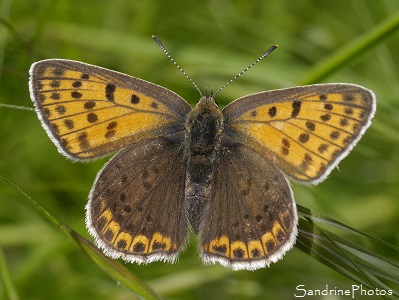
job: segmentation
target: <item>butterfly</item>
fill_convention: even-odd
[[[190,227],[198,237],[199,253],[204,264],[218,263],[236,270],[257,270],[279,260],[296,242],[298,217],[294,197],[287,178],[306,184],[322,182],[337,164],[346,156],[369,126],[375,111],[375,97],[372,91],[354,84],[317,84],[262,92],[242,97],[230,103],[220,111],[212,95],[202,96],[194,108],[174,92],[155,84],[117,72],[81,62],[61,59],[49,59],[34,63],[30,70],[30,93],[42,125],[60,153],[75,161],[94,160],[119,150],[97,175],[86,206],[86,224],[97,245],[111,258],[121,258],[128,262],[147,263],[154,261],[175,262],[186,245]]]

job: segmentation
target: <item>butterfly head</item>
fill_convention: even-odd
[[[210,109],[214,108],[213,109],[218,108],[218,104],[216,103],[214,99],[214,95],[211,94],[211,95],[202,96],[196,105],[196,108],[203,109],[207,108]]]

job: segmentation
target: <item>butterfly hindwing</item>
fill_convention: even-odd
[[[298,181],[312,183],[317,183],[323,180],[331,171],[349,152],[369,126],[375,110],[375,97],[371,91],[359,86],[350,84],[321,84],[263,92],[246,96],[238,99],[227,106],[223,111],[226,132],[237,140],[253,149],[271,161],[286,174]]]
[[[250,148],[237,143],[228,145],[224,144],[223,154],[219,158],[216,165],[209,207],[204,215],[200,229],[199,238],[201,256],[205,263],[213,263],[217,262],[237,270],[242,269],[254,270],[266,266],[278,260],[293,246],[297,233],[297,213],[291,189],[284,175],[263,157]]]
[[[101,247],[106,254],[114,258],[122,258],[127,261],[141,263],[146,263],[158,260],[174,262],[183,248],[187,237],[188,227],[183,210],[184,189],[186,162],[180,146],[182,138],[177,136],[157,138],[139,142],[124,149],[112,158],[108,164],[100,171],[90,194],[90,198],[86,208],[87,212],[86,219],[87,226],[97,245]]]
[[[30,72],[30,86],[31,96],[43,125],[61,153],[73,159],[86,159],[95,158],[124,147],[138,141],[184,130],[184,118],[191,109],[190,105],[178,95],[167,89],[146,81],[117,72],[91,65],[75,61],[58,59],[50,59],[37,62],[32,65]]]

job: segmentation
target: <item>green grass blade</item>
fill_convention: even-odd
[[[19,298],[18,294],[15,288],[8,269],[4,254],[1,248],[0,249],[0,276],[3,282],[4,289],[7,299],[12,300],[18,300]]]
[[[336,227],[338,229],[342,229],[353,234],[367,238],[379,243],[394,250],[399,251],[399,247],[391,244],[385,241],[359,231],[354,228],[344,224],[325,215],[321,213],[304,207],[297,204],[298,213],[305,218],[308,218],[315,221],[328,225]]]
[[[65,234],[75,241],[76,244],[98,265],[101,269],[115,280],[121,283],[132,291],[138,299],[163,299],[158,295],[147,285],[141,281],[135,276],[126,268],[116,260],[110,258],[105,256],[101,251],[90,242],[74,231],[66,225],[62,225],[61,228]]]
[[[118,282],[124,285],[132,291],[137,299],[161,299],[161,297],[154,292],[150,287],[141,281],[126,268],[117,261],[107,257],[95,246],[66,225],[62,224],[56,217],[52,215],[31,197],[10,181],[1,176],[0,177],[0,181],[8,185],[23,195],[34,208],[42,215],[54,225],[58,227],[86,253],[91,259],[111,277]],[[4,268],[3,266],[1,271],[4,272]]]
[[[298,205],[298,210],[301,217],[299,221],[299,232],[296,247],[332,269],[353,280],[369,289],[374,289],[395,290],[382,281],[386,281],[399,286],[399,263],[388,260],[356,243],[346,239],[316,224],[316,222],[327,224],[331,226],[376,242],[392,249],[398,252],[398,247],[370,236],[323,215]],[[392,296],[384,296],[383,299],[399,299],[399,296],[395,291]]]
[[[3,108],[8,108],[20,110],[31,111],[35,111],[34,108],[30,107],[22,106],[18,105],[14,105],[8,104],[0,103],[0,108],[5,107]]]
[[[396,32],[399,27],[399,12],[397,12],[377,26],[372,30],[359,37],[339,50],[333,55],[324,60],[299,82],[300,85],[305,85],[319,82],[339,69],[343,66],[347,64],[355,58],[368,51]]]
[[[17,186],[2,176],[0,176],[0,181],[11,187],[18,192],[23,195],[26,200],[42,215],[54,225],[58,227],[62,225],[61,224],[59,220],[47,211],[38,203],[31,197],[22,190]]]

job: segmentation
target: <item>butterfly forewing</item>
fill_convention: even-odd
[[[226,132],[239,141],[266,157],[286,174],[299,181],[317,183],[323,180],[338,163],[341,159],[345,157],[368,127],[375,110],[375,98],[372,92],[360,86],[348,84],[322,84],[264,92],[243,97],[228,105],[223,111]]]
[[[106,254],[116,258],[120,257],[131,262],[145,263],[157,260],[169,261],[173,262],[184,247],[188,229],[183,209],[184,189],[186,162],[181,147],[182,137],[176,137],[170,138],[166,137],[143,141],[128,147],[113,157],[110,161],[100,172],[92,189],[87,207],[87,216],[86,223],[97,244],[103,249]]]
[[[59,151],[73,159],[86,159],[95,158],[129,145],[134,142],[184,130],[184,118],[191,108],[187,102],[174,93],[164,88],[137,78],[95,66],[75,61],[52,59],[38,62],[32,65],[30,72],[31,76],[30,83],[31,96],[34,101],[38,113],[46,130],[58,147]]]

